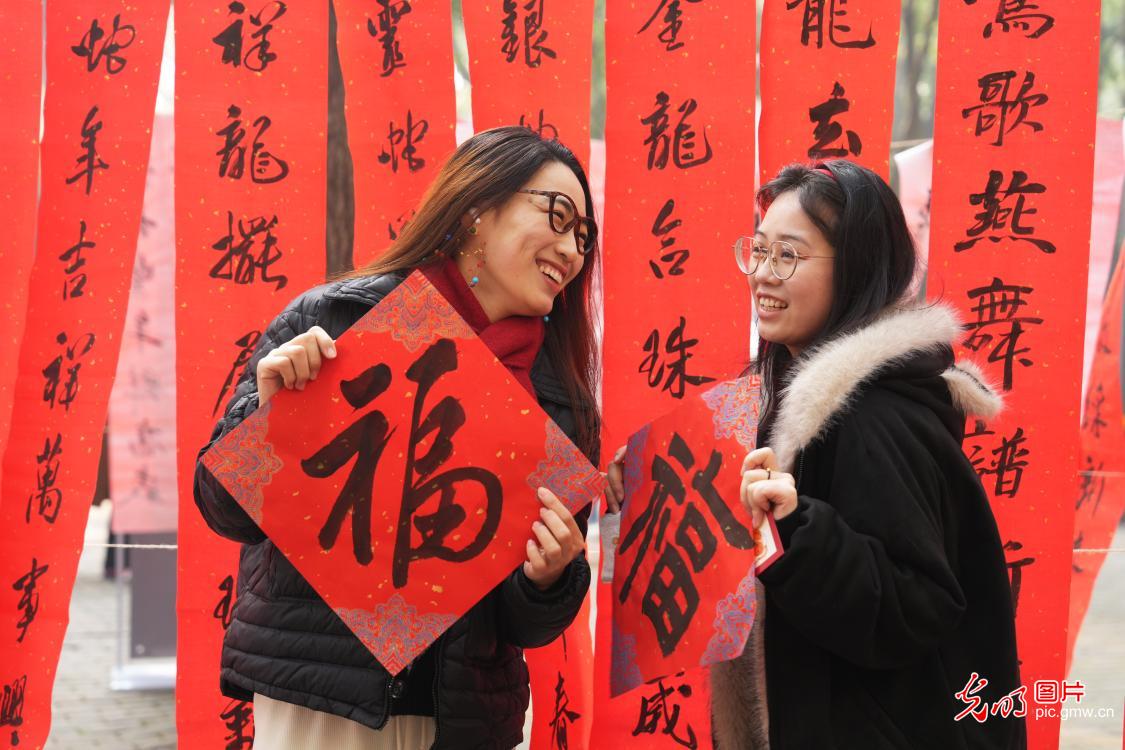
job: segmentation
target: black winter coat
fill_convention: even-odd
[[[980,481],[961,448],[966,412],[992,412],[999,404],[971,366],[954,367],[949,341],[959,332],[955,318],[941,306],[892,315],[801,360],[765,442],[776,450],[782,468],[796,476],[798,509],[777,523],[786,553],[759,577],[766,591],[765,653],[769,746],[774,750],[924,750],[1011,749],[1027,747],[1024,719],[991,715],[984,723],[954,716],[970,705],[956,698],[975,672],[989,681],[980,698],[989,705],[1020,686],[1011,591],[998,529]],[[721,750],[754,746],[735,730],[720,744]],[[719,734],[732,717],[716,717]]]
[[[420,689],[409,683],[409,670],[395,677],[384,669],[203,465],[197,462],[194,490],[196,503],[209,526],[224,537],[243,543],[239,569],[238,597],[222,649],[220,685],[225,696],[248,700],[254,693],[344,717],[377,729],[386,723],[395,699]],[[508,749],[520,743],[529,697],[529,675],[521,650],[545,645],[559,636],[575,617],[591,583],[588,561],[580,555],[551,590],[542,593],[517,569],[445,632],[433,647],[436,667],[432,686],[437,732],[434,748]],[[257,408],[256,367],[261,356],[317,324],[336,339],[401,282],[401,276],[387,275],[335,282],[310,290],[291,303],[266,329],[208,446],[231,430]],[[530,374],[540,405],[572,440],[577,432],[575,416],[562,384],[555,376],[545,353],[541,352]],[[585,534],[586,513],[576,519]]]

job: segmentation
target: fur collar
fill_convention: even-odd
[[[817,347],[796,365],[796,372],[785,391],[784,400],[775,424],[772,442],[781,470],[792,473],[798,453],[827,430],[838,416],[846,411],[860,387],[894,364],[918,353],[935,351],[949,344],[961,334],[962,327],[955,312],[948,306],[936,304],[932,306],[890,310],[868,326]],[[991,417],[1003,408],[1000,397],[974,363],[957,363],[942,374],[949,388],[956,408],[968,415]]]

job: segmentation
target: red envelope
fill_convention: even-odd
[[[442,632],[522,563],[533,522],[539,518],[538,486],[548,486],[574,514],[602,492],[605,481],[426,278],[415,272],[338,340],[338,354],[302,392],[282,391],[216,444],[202,458],[208,468],[388,671],[395,675],[434,642]]]
[[[679,408],[643,428],[629,439],[625,463],[625,502],[613,567],[613,610],[611,693],[616,696],[651,680],[738,657],[745,647],[756,614],[755,570],[763,570],[782,553],[772,516],[756,530],[740,502],[741,464],[756,442],[760,387],[757,379],[743,378],[723,383],[699,395],[687,397]]]

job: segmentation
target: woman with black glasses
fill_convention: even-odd
[[[541,519],[529,531],[525,563],[462,617],[402,673],[392,676],[381,666],[200,462],[195,476],[195,499],[206,521],[217,533],[243,543],[237,606],[223,645],[221,678],[224,695],[254,701],[257,750],[285,748],[511,748],[521,742],[530,681],[521,649],[545,645],[560,635],[576,615],[591,583],[584,553],[585,512],[574,518],[550,491],[540,489]],[[579,162],[566,147],[515,126],[478,133],[459,147],[430,186],[416,214],[387,252],[370,266],[299,296],[269,327],[212,437],[214,443],[282,388],[301,389],[318,374],[322,361],[336,356],[335,340],[413,271],[420,269],[580,449],[597,465],[599,420],[594,394],[596,365],[589,292],[597,257],[597,233],[589,184]]]

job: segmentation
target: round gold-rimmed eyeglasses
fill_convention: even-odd
[[[750,237],[739,237],[733,245],[736,261],[741,271],[748,276],[756,273],[762,261],[768,258],[769,268],[776,278],[783,281],[792,278],[800,260],[815,259],[834,259],[834,256],[817,256],[800,254],[789,242],[778,240],[767,244]]]

